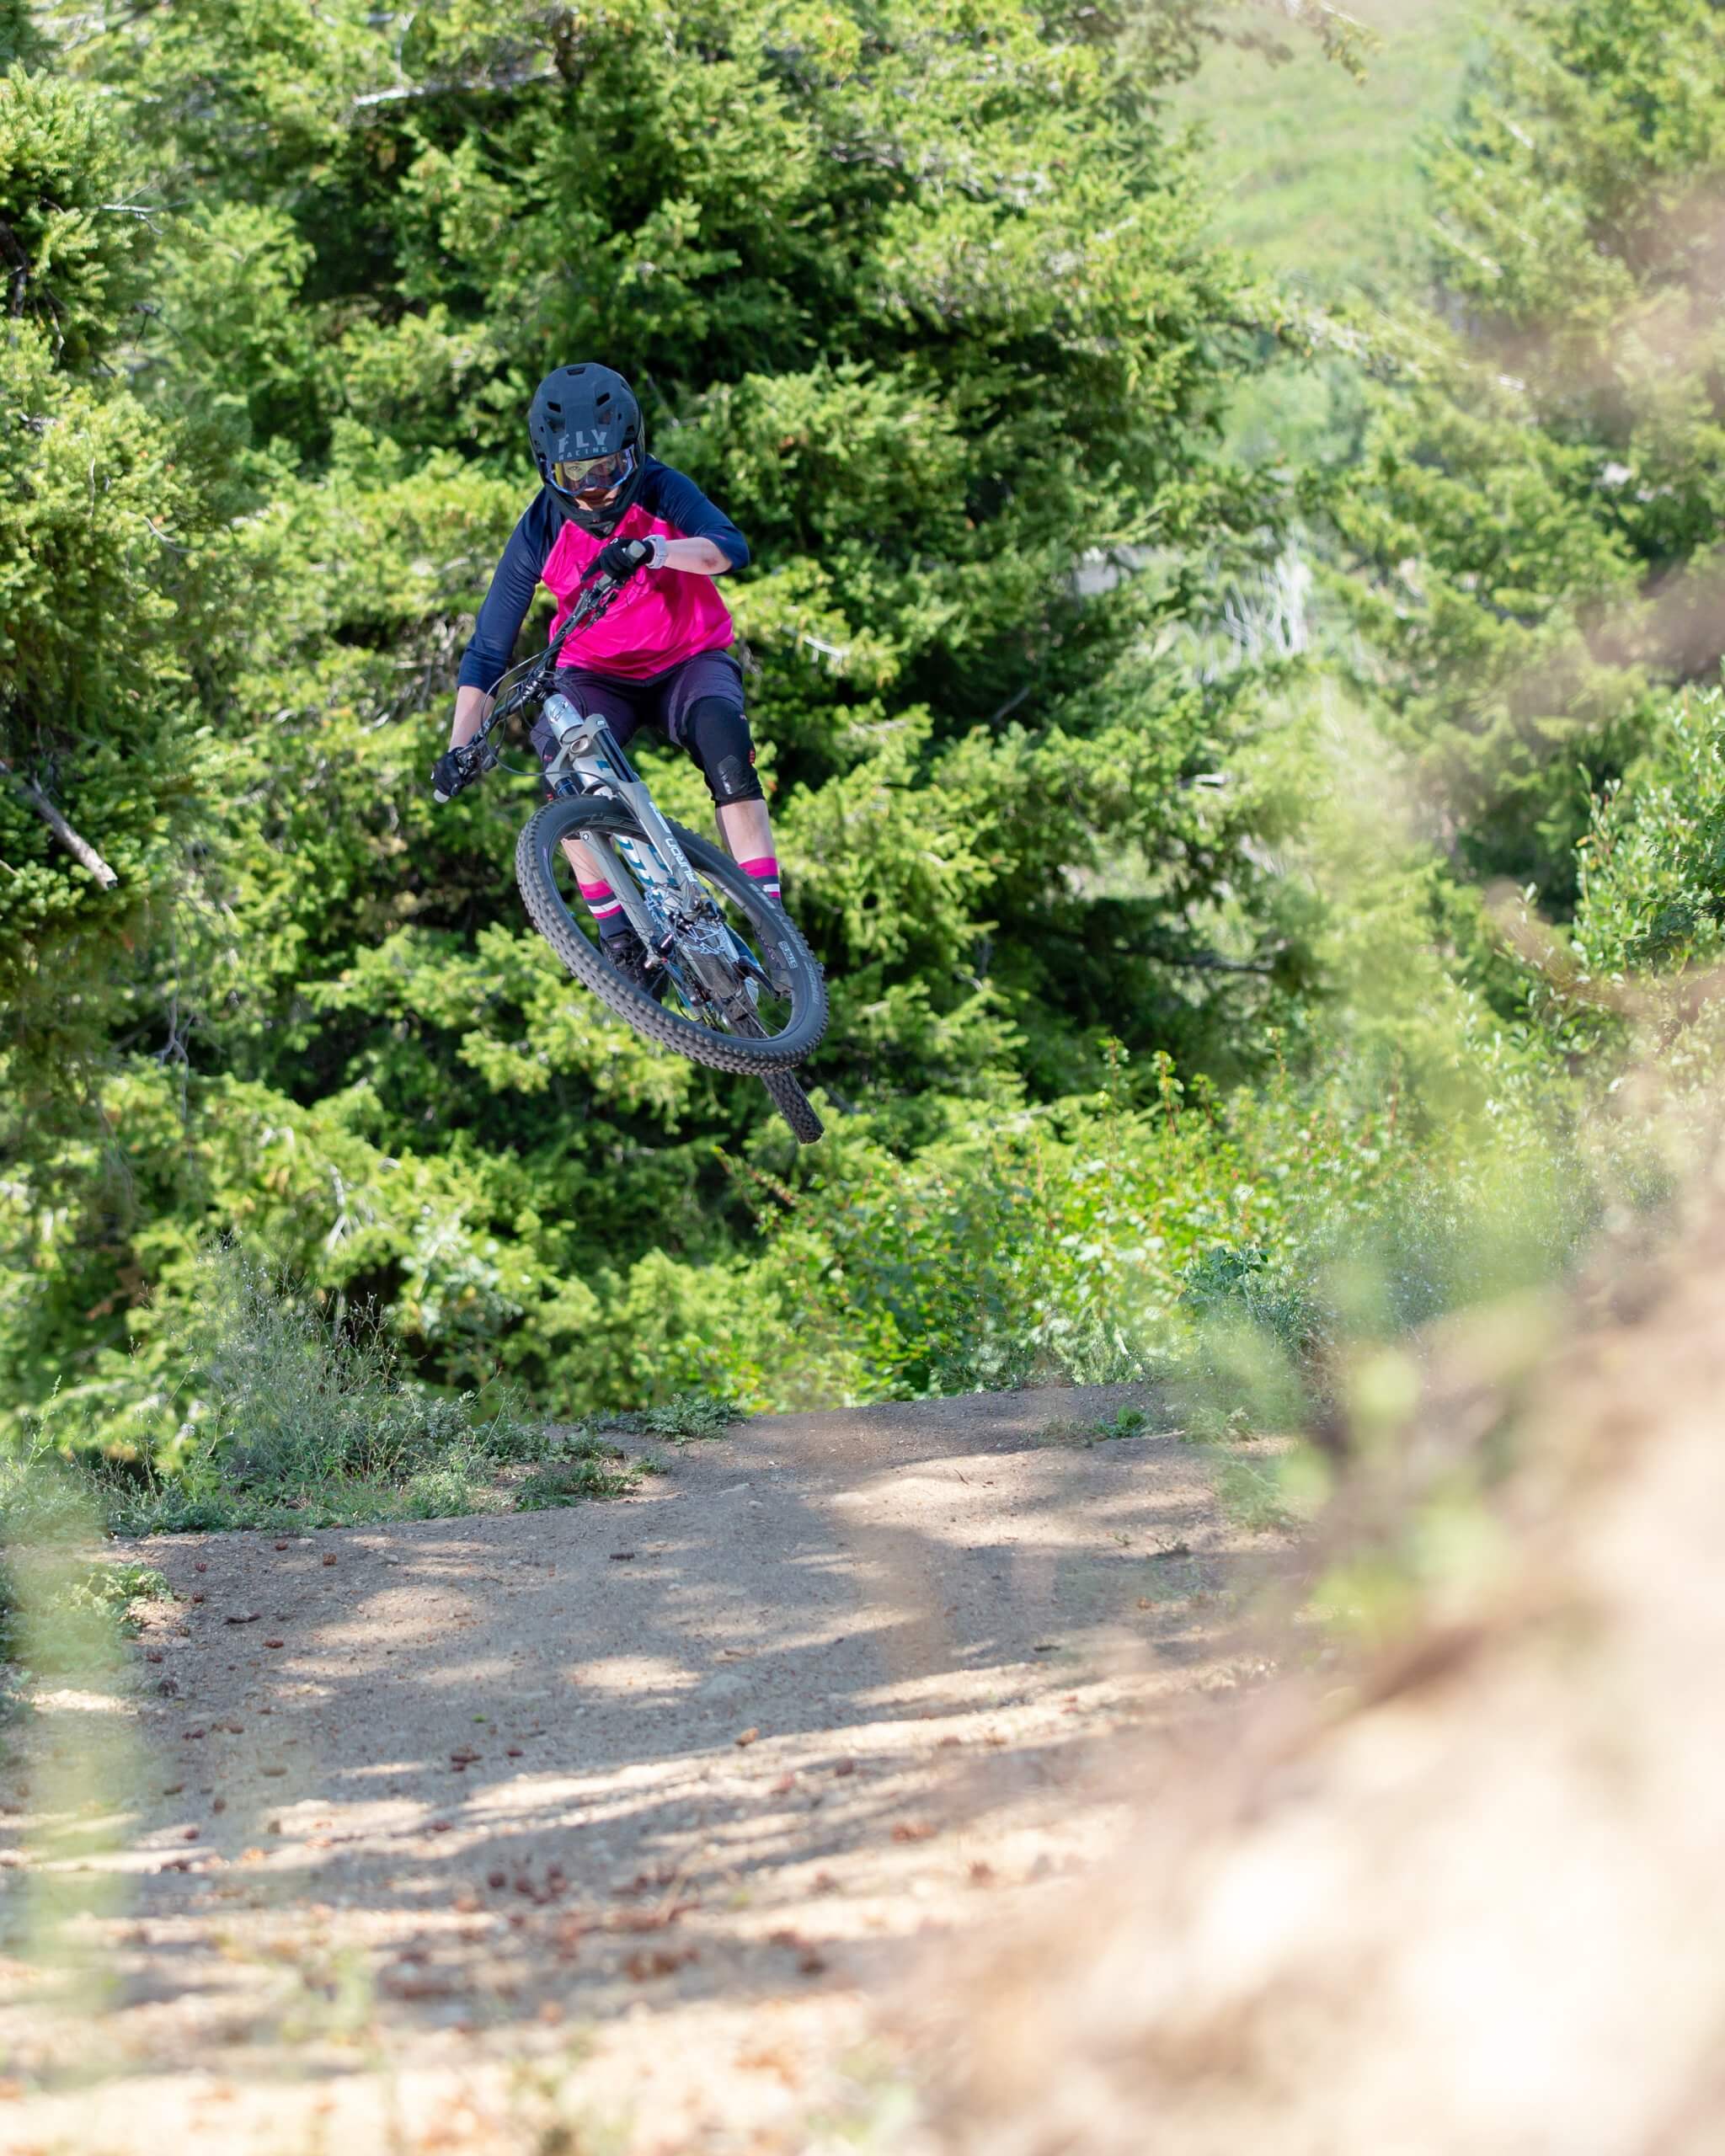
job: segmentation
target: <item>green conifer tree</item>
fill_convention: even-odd
[[[177,0],[173,8],[83,10],[72,65],[99,79],[166,204],[124,389],[155,512],[190,471],[221,536],[163,526],[221,592],[161,620],[184,691],[171,742],[202,723],[217,763],[199,794],[177,946],[162,917],[140,948],[180,1001],[110,1027],[104,1111],[128,1182],[117,1205],[91,1153],[67,1157],[65,1229],[13,1332],[39,1399],[72,1362],[99,1404],[150,1382],[200,1240],[235,1228],[334,1290],[382,1303],[430,1375],[465,1381],[504,1364],[564,1407],[699,1364],[699,1341],[727,1322],[750,1217],[714,1147],[777,1150],[758,1091],[653,1054],[577,996],[522,919],[508,864],[533,788],[498,779],[436,811],[425,783],[483,579],[533,487],[522,416],[539,374],[579,352],[606,356],[641,385],[653,449],[708,485],[752,538],[756,564],[726,587],[748,649],[752,707],[798,911],[830,968],[836,1022],[815,1077],[849,1107],[825,1161],[879,1145],[900,1154],[1102,1079],[1107,1038],[1245,1068],[1263,1019],[1298,980],[1259,807],[1231,767],[1253,723],[1258,671],[1210,636],[1222,595],[1277,553],[1281,494],[1218,453],[1217,412],[1268,344],[1239,268],[1208,243],[1192,156],[1160,131],[1145,78],[1083,6],[938,0],[804,7],[766,0],[622,0],[601,10],[438,0],[405,14],[333,0]],[[75,626],[112,675],[134,666],[124,610],[158,590],[128,558]],[[660,756],[654,784],[691,821],[711,814],[692,770]],[[44,584],[44,621],[75,619]]]
[[[1717,302],[1725,232],[1725,17],[1706,0],[1520,0],[1477,68],[1456,126],[1430,155],[1434,310],[1384,340],[1389,372],[1362,469],[1349,480],[1341,522],[1364,583],[1358,611],[1391,666],[1388,685],[1406,738],[1437,782],[1461,852],[1477,871],[1539,881],[1549,900],[1566,904],[1591,787],[1632,760],[1655,702],[1651,685],[1712,676],[1725,650],[1725,566],[1717,553],[1725,488],[1725,338]]]

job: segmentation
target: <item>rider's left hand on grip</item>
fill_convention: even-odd
[[[447,803],[472,776],[471,760],[467,752],[461,749],[452,749],[438,759],[430,773],[430,782],[435,800],[441,805]]]

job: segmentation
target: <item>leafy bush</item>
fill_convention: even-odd
[[[0,1665],[26,1660],[39,1672],[66,1673],[94,1668],[110,1658],[115,1642],[137,1630],[136,1604],[170,1597],[168,1582],[158,1570],[136,1562],[93,1561],[73,1543],[51,1531],[43,1536],[41,1509],[16,1502],[20,1493],[14,1480],[0,1496],[0,1524],[8,1551],[0,1566]],[[20,1514],[30,1539],[19,1540]]]
[[[1717,1051],[1709,1009],[1710,976],[1725,958],[1725,695],[1715,688],[1684,693],[1667,702],[1628,781],[1605,787],[1594,799],[1589,826],[1579,849],[1578,895],[1574,918],[1567,935],[1530,945],[1530,1008],[1556,1046],[1567,1056],[1623,1059],[1640,1040],[1669,1062],[1678,1047],[1688,1075],[1706,1075]]]
[[[1370,1217],[1396,1184],[1417,1172],[1423,1140],[1409,1120],[1355,1095],[1339,1080],[1305,1086],[1284,1075],[1263,1091],[1219,1096],[1200,1084],[1186,1091],[1162,1058],[1138,1076],[1121,1059],[1109,1093],[957,1125],[949,1137],[907,1163],[857,1138],[834,1159],[820,1187],[778,1199],[764,1220],[765,1247],[748,1273],[741,1305],[748,1318],[713,1344],[723,1384],[752,1405],[826,1398],[912,1396],[1048,1380],[1130,1380],[1166,1367],[1192,1328],[1183,1303],[1188,1267],[1215,1245],[1306,1249],[1327,1222],[1339,1233]]]
[[[1176,1390],[1189,1431],[1208,1439],[1258,1431],[1343,1430],[1358,1420],[1350,1391],[1354,1370],[1378,1344],[1408,1342],[1437,1318],[1565,1278],[1614,1209],[1652,1213],[1669,1198],[1672,1184],[1640,1129],[1604,1114],[1554,1118],[1544,1097],[1530,1105],[1511,1097],[1493,1100],[1489,1113],[1420,1137],[1359,1204],[1336,1203],[1322,1173],[1295,1191],[1271,1231],[1200,1251],[1182,1276],[1180,1305],[1186,1335],[1176,1354]]]
[[[1326,1315],[1308,1290],[1298,1284],[1258,1246],[1215,1246],[1196,1258],[1183,1275],[1182,1304],[1200,1323],[1236,1315],[1272,1334],[1291,1355],[1309,1358],[1322,1343],[1326,1333]]]
[[[270,1489],[363,1478],[403,1481],[441,1457],[467,1433],[463,1403],[431,1396],[401,1382],[395,1351],[369,1310],[334,1325],[311,1307],[292,1284],[233,1251],[207,1266],[198,1336],[186,1342],[211,1400],[196,1442],[211,1456],[219,1455],[223,1479],[239,1489]]]
[[[173,1347],[174,1436],[160,1449],[126,1454],[76,1445],[77,1428],[61,1417],[50,1431],[81,1460],[108,1525],[133,1534],[296,1521],[302,1525],[393,1517],[441,1517],[499,1503],[499,1473],[557,1450],[558,1442],[522,1415],[515,1395],[504,1392],[485,1410],[478,1395],[439,1396],[403,1374],[397,1350],[373,1311],[323,1313],[302,1285],[228,1245],[207,1251],[198,1268],[195,1299],[183,1315]],[[137,1406],[145,1417],[160,1402],[148,1390]]]
[[[680,1444],[695,1439],[720,1437],[742,1417],[735,1401],[699,1391],[681,1393],[667,1403],[644,1411],[638,1420],[646,1433]]]
[[[1331,1314],[1319,1303],[1311,1276],[1316,1252],[1284,1248],[1275,1259],[1259,1245],[1214,1246],[1194,1260],[1183,1274],[1180,1305],[1192,1319],[1195,1339],[1183,1359],[1179,1388],[1192,1435],[1215,1438],[1234,1435],[1248,1428],[1298,1428],[1331,1403],[1324,1358],[1332,1330]],[[1226,1484],[1220,1492],[1237,1513],[1241,1510],[1239,1489]],[[1307,1278],[1296,1278],[1295,1265],[1303,1258]]]

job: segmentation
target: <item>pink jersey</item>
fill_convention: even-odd
[[[731,615],[712,577],[665,568],[639,569],[628,579],[601,619],[573,636],[560,653],[558,664],[630,679],[649,678],[699,654],[729,647],[735,638]],[[585,531],[572,520],[564,524],[540,573],[541,579],[559,601],[550,633],[561,627],[606,541]],[[638,502],[623,516],[611,539],[686,536]]]

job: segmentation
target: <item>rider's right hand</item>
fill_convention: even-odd
[[[437,760],[430,774],[430,782],[435,799],[441,804],[445,803],[467,783],[473,775],[473,758],[470,750],[462,747],[451,749]]]
[[[627,581],[641,568],[663,566],[665,542],[662,536],[614,540],[599,552],[592,565],[596,574],[620,585]]]

